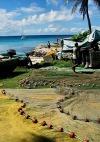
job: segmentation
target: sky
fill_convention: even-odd
[[[84,21],[83,21],[82,17],[78,11],[78,10],[73,14],[71,13],[72,5],[68,1],[65,5],[64,0],[30,0],[0,0],[0,35],[23,35],[21,34],[30,35],[42,35],[47,34],[45,35],[60,34],[72,34],[80,32],[82,32],[88,29],[88,28],[86,17]],[[97,29],[100,30],[100,11],[97,7],[93,2],[93,0],[89,0],[89,12],[93,29]]]

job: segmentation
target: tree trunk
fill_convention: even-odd
[[[88,23],[89,30],[90,34],[92,32],[91,23],[88,10],[88,4],[87,6],[87,11],[86,11]]]

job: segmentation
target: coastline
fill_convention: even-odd
[[[54,43],[57,42],[57,38],[61,39],[62,38],[72,37],[69,35],[34,35],[32,36],[27,36],[22,40],[21,41],[21,36],[6,36],[0,37],[0,52],[3,51],[1,52],[5,52],[9,49],[14,49],[18,52],[21,53],[25,53],[29,52],[33,49],[37,47],[37,46],[41,44],[43,45],[47,45],[47,42],[50,41],[50,43]]]

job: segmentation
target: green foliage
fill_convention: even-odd
[[[66,67],[71,67],[71,63],[72,65],[71,60],[66,61],[62,60],[55,60],[52,62],[52,66],[61,67],[59,68]]]
[[[75,34],[76,35],[72,36],[72,40],[76,42],[80,42],[84,41],[87,36],[88,34],[89,36],[89,31],[84,31],[86,32]]]
[[[43,62],[35,64],[33,67],[34,68],[38,68],[36,69],[43,67],[54,66],[62,68],[63,67],[71,67],[71,63],[72,64],[70,60],[66,61],[62,60],[54,60],[50,63],[47,63]]]

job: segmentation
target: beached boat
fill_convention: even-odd
[[[17,67],[18,63],[18,58],[13,58],[11,59],[1,59],[0,62],[0,75],[1,73],[4,74],[6,73],[6,74],[10,73]]]

